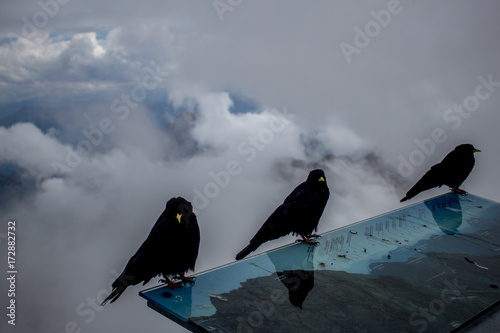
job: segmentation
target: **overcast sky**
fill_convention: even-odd
[[[111,1],[45,0],[3,2],[0,12],[0,166],[19,173],[22,185],[4,190],[10,198],[0,205],[5,238],[7,219],[17,220],[17,332],[61,332],[75,324],[83,332],[122,331],[185,332],[146,306],[146,302],[136,294],[145,287],[130,287],[115,304],[92,308],[92,299],[100,300],[113,279],[144,240],[169,198],[180,195],[194,203],[202,232],[196,273],[231,262],[268,216],[314,167],[324,168],[332,195],[319,226],[320,233],[404,206],[398,202],[411,185],[458,144],[472,143],[483,152],[476,154],[476,167],[462,187],[471,193],[500,201],[498,169],[500,133],[500,43],[499,2],[395,0],[351,2],[329,1],[269,1],[223,0],[196,2],[184,1]],[[408,205],[448,191],[445,187],[419,194]],[[295,241],[291,236],[262,245],[259,252]],[[9,329],[4,315],[0,325]],[[8,249],[4,238],[1,253]]]

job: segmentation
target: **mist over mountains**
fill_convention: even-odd
[[[243,1],[224,12],[217,11],[211,1],[196,3],[181,1],[51,1],[5,2],[0,13],[0,217],[17,220],[19,270],[16,299],[19,303],[17,332],[62,332],[70,328],[84,332],[126,332],[151,331],[186,332],[153,311],[136,294],[142,287],[133,287],[109,308],[96,307],[116,276],[144,240],[170,197],[182,196],[194,204],[201,231],[200,254],[196,264],[196,273],[231,262],[236,254],[274,210],[314,167],[325,169],[331,196],[318,227],[320,233],[402,207],[399,199],[422,174],[460,143],[470,143],[482,150],[463,188],[471,193],[500,202],[498,169],[500,108],[500,47],[497,42],[499,1],[401,1],[396,14],[379,21],[390,4],[386,1],[355,2]],[[291,235],[262,245],[258,253],[295,241]],[[420,194],[417,201],[449,191],[444,187]],[[360,50],[345,57],[345,44]],[[5,321],[0,321],[0,332],[12,329]],[[368,38],[360,45],[361,30]],[[7,251],[0,237],[0,253]],[[8,281],[0,282],[2,291]]]

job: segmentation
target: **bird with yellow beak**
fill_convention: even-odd
[[[319,168],[310,172],[306,181],[297,186],[278,208],[271,214],[251,240],[249,245],[237,254],[236,259],[238,260],[242,259],[250,253],[256,250],[259,246],[265,242],[282,237],[290,233],[301,236],[303,242],[310,244],[316,244],[310,239],[316,236],[312,234],[317,228],[320,219],[329,197],[329,192],[324,171]]]

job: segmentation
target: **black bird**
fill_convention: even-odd
[[[250,253],[254,251],[262,244],[270,240],[276,239],[291,233],[302,236],[303,241],[309,244],[315,244],[309,238],[313,237],[312,232],[316,230],[320,219],[329,197],[329,192],[324,171],[317,169],[310,172],[306,181],[297,186],[278,208],[270,215],[256,234],[250,241],[250,244],[237,254],[236,260],[242,259]]]
[[[471,144],[461,144],[448,154],[440,163],[433,165],[429,171],[407,192],[405,197],[401,199],[401,203],[412,198],[421,192],[436,187],[441,187],[443,184],[448,186],[454,191],[465,196],[466,192],[458,188],[465,180],[473,169],[475,163],[474,154],[476,152],[481,152],[481,150],[477,149]]]
[[[189,270],[194,270],[195,263],[198,253],[200,238],[200,233],[196,216],[193,211],[191,203],[181,197],[168,200],[165,209],[156,222],[146,240],[128,262],[123,272],[112,284],[113,289],[110,295],[100,305],[105,305],[110,299],[112,304],[125,290],[128,286],[140,283],[146,284],[154,277],[160,274],[165,278],[159,281],[167,283],[171,287],[180,287],[180,285],[170,281],[169,277],[179,278],[184,282],[193,282],[193,279],[184,275]]]

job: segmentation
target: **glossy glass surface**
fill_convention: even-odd
[[[139,293],[148,301],[149,306],[193,332],[450,332],[500,299],[500,204],[470,194],[466,196],[450,193],[323,234],[316,246],[296,243],[198,274],[195,283],[173,290],[163,285]]]

